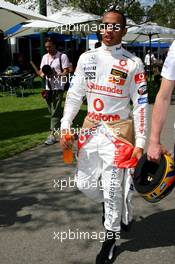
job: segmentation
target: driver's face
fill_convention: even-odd
[[[102,24],[104,24],[104,29],[101,29],[102,39],[103,43],[108,46],[112,46],[121,43],[122,39],[122,37],[126,34],[127,30],[126,28],[123,28],[123,20],[121,15],[114,13],[110,12],[105,15],[104,16],[102,20]]]

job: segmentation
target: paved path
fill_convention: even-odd
[[[58,145],[48,147],[40,146],[0,162],[0,240],[0,264],[94,264],[95,257],[101,246],[101,242],[104,237],[103,229],[101,223],[101,207],[81,194],[75,187],[64,187],[66,179],[73,179],[73,175],[75,170],[75,164],[68,166],[63,165],[62,154]],[[121,253],[115,263],[120,264],[148,264],[152,263],[157,264],[174,264],[175,254],[175,204],[174,200],[175,190],[173,193],[159,203],[153,205],[146,202],[136,194],[135,197],[135,222],[131,232],[125,234],[122,240],[122,244]],[[175,106],[171,106],[163,134],[163,142],[171,149],[172,149]],[[86,232],[86,239],[79,239],[80,232]],[[70,234],[70,239],[65,239],[62,243],[57,233],[64,238]],[[70,185],[72,186],[74,181],[70,181]],[[64,188],[60,189],[61,182]]]

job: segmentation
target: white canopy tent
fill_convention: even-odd
[[[170,28],[157,25],[156,23],[155,23],[150,22],[146,23],[128,28],[128,32],[125,38],[123,38],[127,41],[145,41],[149,40],[150,41],[152,40],[152,36],[154,36],[154,35],[159,38],[161,37],[163,38],[167,37],[171,37],[172,39],[173,35],[175,38],[175,29]]]
[[[175,38],[171,37],[162,37],[158,38],[154,38],[153,37],[152,42],[161,42],[172,43]],[[146,41],[145,42],[145,43],[149,43],[149,40],[148,40]]]
[[[79,34],[79,36],[82,32],[85,34],[92,33],[91,29],[94,24],[94,26],[98,24],[101,18],[101,17],[93,14],[87,13],[79,9],[71,7],[64,7],[64,8],[52,15],[47,17],[49,21],[44,21],[38,20],[32,21],[29,23],[25,23],[18,31],[14,32],[11,36],[15,37],[19,37],[31,34],[38,32],[46,31],[55,32],[63,34]]]
[[[36,20],[29,23],[24,24],[18,31],[14,32],[11,36],[18,37],[24,36],[36,33],[37,32],[47,31],[60,33],[67,34],[75,34],[81,35],[83,32],[83,34],[87,34],[96,33],[99,27],[98,26],[100,23],[101,17],[93,14],[87,13],[79,9],[71,7],[64,7],[64,8],[54,14],[50,16],[48,16],[48,19],[55,22]],[[132,20],[128,18],[127,21],[127,27],[134,26],[136,26],[135,22]],[[61,23],[61,25],[59,24],[57,23]]]
[[[36,21],[31,20],[26,23],[22,24],[20,28],[12,33],[10,33],[6,32],[6,38],[13,37],[21,37],[33,34],[42,32],[43,31],[50,31],[51,28],[56,28],[61,25],[56,22],[54,22],[39,20],[34,20]]]
[[[166,27],[160,26],[156,23],[148,22],[149,23],[144,23],[140,25],[135,26],[129,29],[128,32],[130,33],[146,35],[150,34],[154,35],[159,34],[175,34],[175,29]]]
[[[82,23],[94,21],[100,20],[101,17],[97,15],[93,15],[95,14],[85,12],[79,8],[69,7],[64,7],[59,11],[53,14],[48,17],[50,19],[58,22],[65,25],[67,24],[71,24],[71,25],[79,23],[79,24]]]
[[[135,34],[135,39],[132,39],[132,42],[136,42],[135,41],[139,42],[141,37],[143,43],[143,37],[144,39],[144,43],[147,39],[148,40],[150,53],[150,60],[149,75],[151,78],[151,68],[152,70],[151,59],[152,41],[152,37],[155,36],[158,38],[171,37],[172,39],[173,35],[175,38],[175,29],[170,28],[166,27],[160,26],[158,24],[150,22],[147,23],[141,24],[128,29],[128,33],[126,37],[129,38],[134,36]],[[160,53],[160,50],[159,51]]]
[[[54,21],[42,15],[36,14],[33,12],[26,9],[10,3],[3,0],[0,0],[0,30],[5,31],[10,28],[16,25],[16,24],[21,23],[28,20],[34,20],[34,19],[46,21]]]
[[[59,11],[52,15],[47,17],[52,21],[56,21],[62,25],[60,25],[52,23],[50,23],[43,21],[44,22],[39,21],[35,21],[31,23],[24,25],[23,28],[32,28],[36,29],[36,27],[39,31],[44,29],[49,30],[53,32],[57,32],[62,34],[71,34],[92,33],[93,29],[95,30],[100,21],[101,17],[90,13],[87,13],[82,10],[78,8],[68,7],[64,7]]]

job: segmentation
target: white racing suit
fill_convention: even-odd
[[[81,55],[67,95],[61,129],[69,129],[75,116],[76,116],[79,110],[84,96],[87,96],[88,110],[87,118],[96,124],[92,128],[89,133],[84,136],[84,140],[80,135],[79,144],[78,167],[76,177],[77,187],[89,197],[99,202],[104,202],[105,210],[105,221],[104,225],[107,230],[118,232],[120,231],[120,222],[127,224],[132,220],[132,196],[133,190],[132,179],[130,173],[130,169],[124,169],[118,168],[115,162],[115,154],[119,144],[115,144],[110,130],[109,132],[104,124],[128,119],[130,115],[130,99],[133,103],[133,115],[135,131],[135,147],[144,148],[146,136],[147,124],[147,104],[148,100],[147,95],[146,80],[144,71],[144,67],[140,59],[127,51],[119,45],[108,47],[103,44],[102,47],[88,51]]]

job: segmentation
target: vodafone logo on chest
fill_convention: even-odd
[[[103,110],[104,106],[104,102],[99,98],[96,98],[93,103],[94,108],[96,111],[100,111]]]

